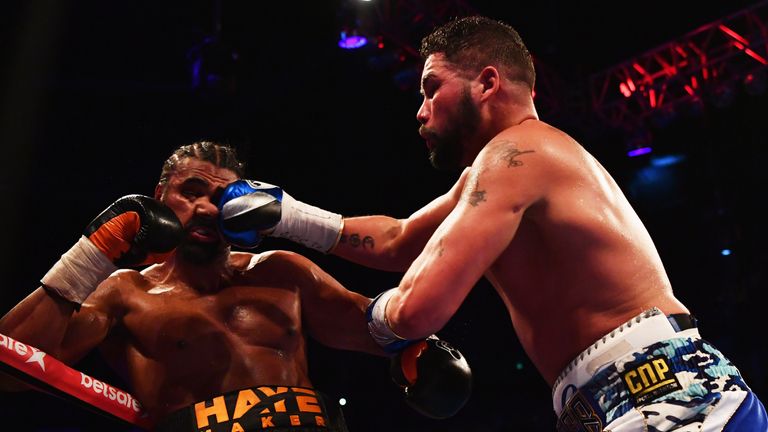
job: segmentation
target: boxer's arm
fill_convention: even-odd
[[[81,306],[68,301],[42,287],[34,291],[0,319],[0,333],[10,336],[17,340],[30,344],[65,363],[72,364],[79,360],[103,340],[124,309],[118,287],[125,285],[126,281],[134,271],[121,272],[103,281]]]
[[[336,280],[306,258],[297,255],[293,258],[305,272],[305,280],[301,286],[301,302],[305,328],[312,337],[322,343],[333,348],[365,352],[390,358],[390,371],[393,381],[402,388],[407,403],[423,415],[435,418],[446,418],[455,414],[467,401],[471,392],[472,372],[467,362],[459,351],[448,343],[432,336],[425,340],[419,340],[401,350],[385,350],[376,343],[367,329],[367,310],[371,303],[371,299],[346,289]]]
[[[405,219],[397,219],[382,215],[362,216],[345,218],[342,234],[337,245],[330,253],[365,266],[382,270],[404,272],[423,249],[432,234],[457,204],[469,169],[463,172],[455,185],[445,194],[440,196]]]
[[[42,287],[35,290],[0,319],[0,333],[16,340],[32,346],[71,366],[103,341],[115,320],[116,312],[122,309],[115,306],[121,297],[113,291],[114,278],[109,278],[81,305],[77,305]],[[27,386],[7,376],[0,376],[0,389],[6,391],[26,390]]]
[[[41,286],[30,294],[0,319],[0,333],[36,347],[45,352],[54,355],[62,341],[69,321],[75,311],[76,305],[49,291]]]
[[[399,219],[383,215],[375,215],[343,218],[342,215],[327,211],[295,199],[277,186],[253,180],[240,180],[227,186],[219,203],[222,233],[230,244],[247,249],[258,247],[263,235],[285,238],[326,253],[332,253],[351,261],[373,268],[391,271],[405,271],[423,248],[432,233],[458,202],[468,171],[466,169],[449,192],[439,197],[407,218]]]
[[[115,201],[88,224],[79,240],[55,263],[42,279],[42,286],[31,293],[0,320],[0,332],[22,342],[27,343],[66,363],[72,363],[96,346],[106,335],[109,320],[101,316],[110,311],[107,301],[114,303],[114,278],[107,279],[119,266],[137,266],[161,261],[173,250],[183,234],[183,228],[171,209],[149,197],[138,195],[128,195]],[[88,298],[88,307],[82,305]]]
[[[299,279],[301,306],[303,325],[309,336],[326,346],[339,349],[363,352],[383,356],[387,354],[374,342],[367,330],[365,312],[372,299],[355,292],[350,291],[334,278],[310,260],[298,254],[286,252],[295,269],[290,272]]]
[[[460,201],[431,237],[423,251],[409,268],[398,287],[385,306],[386,321],[393,333],[407,339],[423,338],[440,330],[455,313],[472,288],[508,246],[517,230],[525,210],[544,198],[549,183],[548,166],[553,163],[542,155],[507,141],[497,141],[472,167],[463,189]]]

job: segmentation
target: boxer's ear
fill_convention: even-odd
[[[486,99],[499,91],[501,80],[500,74],[496,68],[492,66],[486,66],[478,75],[476,79],[481,86],[481,98]]]

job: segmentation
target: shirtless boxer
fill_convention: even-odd
[[[370,332],[383,347],[438,332],[454,314],[481,277],[487,278],[502,298],[523,348],[551,388],[560,431],[767,431],[766,410],[730,361],[701,337],[689,309],[677,299],[651,237],[611,175],[573,137],[539,120],[532,96],[536,76],[530,54],[517,32],[504,23],[482,17],[467,17],[445,24],[423,39],[420,52],[425,60],[421,82],[422,104],[417,113],[420,134],[426,141],[432,164],[439,169],[464,169],[453,189],[403,220],[380,215],[344,218],[296,200],[277,187],[252,181],[250,191],[240,183],[229,186],[222,202],[224,225],[242,226],[278,202],[282,216],[276,226],[259,226],[262,234],[290,238],[369,267],[406,272],[399,285],[376,298],[369,321]],[[264,192],[275,197],[254,203],[250,211],[230,212],[228,202]],[[322,242],[305,242],[309,232],[323,231]]]
[[[97,346],[111,366],[124,377],[134,395],[162,431],[287,430],[297,426],[303,431],[346,430],[339,408],[312,388],[306,357],[306,335],[334,348],[386,355],[368,334],[365,313],[372,299],[347,290],[309,259],[289,251],[271,251],[260,254],[230,251],[218,228],[219,211],[215,203],[225,186],[241,177],[243,169],[232,148],[211,142],[199,142],[178,148],[165,163],[153,198],[131,194],[116,201],[90,223],[81,238],[43,278],[41,286],[0,319],[0,332],[35,347],[71,365]],[[453,414],[468,397],[470,377],[466,361],[445,343],[433,337],[392,353],[393,377],[405,387],[407,402],[426,415],[440,417]],[[444,384],[436,390],[430,381],[453,382],[447,394]],[[153,264],[141,271],[118,268],[143,266]],[[449,394],[457,389],[464,394]]]

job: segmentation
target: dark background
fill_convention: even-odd
[[[238,147],[252,177],[282,186],[297,199],[348,215],[383,213],[403,218],[449,188],[457,176],[432,170],[414,117],[421,100],[407,73],[374,65],[371,50],[345,51],[335,46],[345,1],[284,2],[236,1],[37,1],[0,1],[0,152],[3,240],[2,244],[0,306],[6,311],[36,288],[40,277],[77,238],[86,223],[114,199],[129,193],[152,194],[163,161],[176,146],[201,139],[222,140]],[[766,183],[766,96],[739,92],[728,107],[705,106],[702,112],[654,129],[654,156],[676,155],[681,162],[667,167],[653,167],[651,157],[627,158],[624,133],[598,124],[587,112],[563,110],[543,119],[570,132],[614,174],[655,239],[678,296],[700,318],[702,334],[731,358],[760,397],[768,397],[767,353],[761,291],[766,285],[768,257],[763,211]],[[386,360],[362,354],[335,351],[311,343],[310,366],[315,385],[335,398],[346,397],[345,413],[351,431],[471,431],[554,430],[549,390],[521,350],[500,299],[483,280],[439,336],[459,346],[472,365],[476,385],[471,400],[455,418],[440,421],[423,418],[406,406],[388,376]],[[748,1],[709,2],[649,0],[639,3],[544,0],[525,4],[490,0],[464,2],[480,13],[506,21],[518,29],[537,60],[541,79],[548,75],[566,84],[562,96],[581,93],[590,75],[753,4]],[[18,395],[0,394],[0,417],[34,431],[127,430],[125,426],[48,395],[28,393]],[[400,274],[373,271],[276,239],[267,239],[260,247],[291,249],[310,257],[349,288],[371,296],[398,283]],[[219,24],[220,48],[237,52],[237,61],[205,51],[211,73],[225,77],[219,85],[195,86],[190,65],[204,37],[214,34]],[[76,367],[119,386],[120,382],[94,354]],[[449,2],[424,1],[436,9]],[[719,253],[727,246],[734,252],[727,257]]]

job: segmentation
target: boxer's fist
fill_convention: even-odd
[[[229,243],[235,246],[250,249],[257,247],[264,235],[285,238],[323,252],[328,252],[335,246],[341,234],[342,226],[342,216],[295,200],[280,187],[254,180],[237,180],[226,187],[218,204],[220,212],[220,224],[222,233]]]
[[[230,244],[247,249],[258,247],[263,235],[270,233],[280,221],[282,210],[281,201],[283,197],[283,190],[276,186],[260,182],[248,180],[237,180],[226,187],[218,204],[220,215],[220,225],[221,231],[225,238]]]
[[[88,224],[84,232],[85,236],[118,267],[130,267],[162,262],[181,241],[184,231],[182,225],[173,211],[161,202],[147,196],[139,195],[127,195],[115,201]]]
[[[404,389],[406,402],[414,409],[427,417],[439,419],[451,417],[463,407],[470,397],[472,385],[472,376],[470,367],[462,354],[448,343],[432,336],[425,340],[413,343],[391,358],[390,369],[392,379]]]
[[[183,227],[173,211],[163,204],[149,197],[141,195],[129,195],[119,199],[113,203],[88,224],[79,241],[61,256],[60,260],[48,271],[41,281],[43,285],[63,298],[80,305],[97,286],[120,266],[125,267],[138,266],[163,261],[182,239],[184,232]]]

